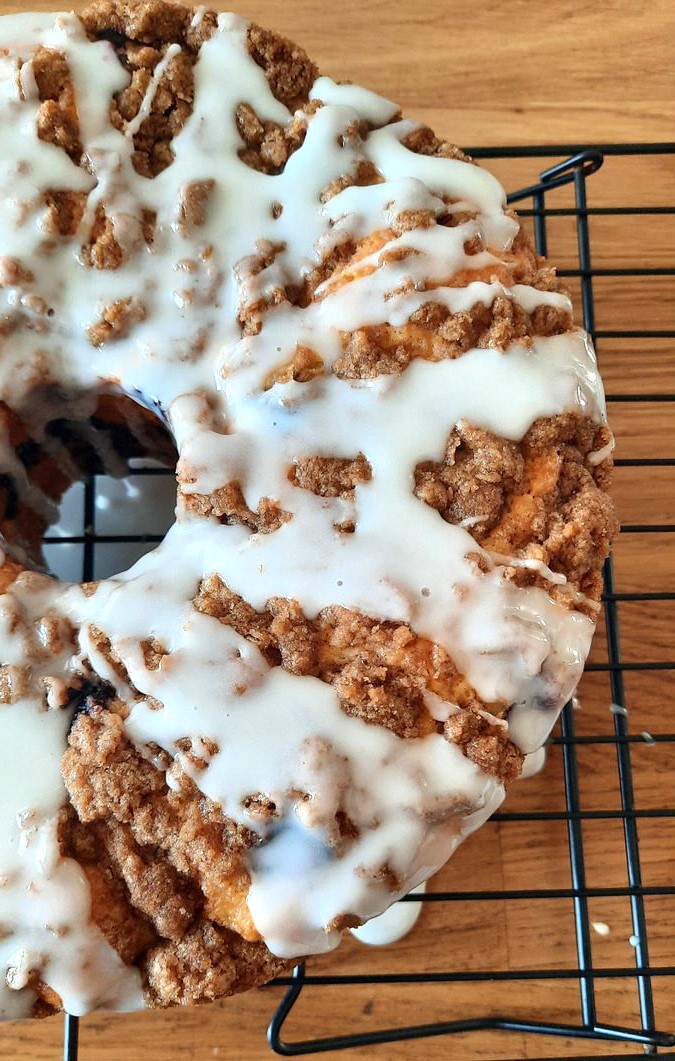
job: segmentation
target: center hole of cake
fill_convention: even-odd
[[[10,551],[22,563],[22,555],[63,581],[78,583],[104,579],[131,568],[142,556],[156,548],[174,522],[176,490],[175,472],[177,456],[170,432],[161,417],[124,395],[108,394],[100,396],[59,396],[52,404],[48,421],[32,425],[28,415],[12,414],[10,427],[14,437],[14,453],[23,467],[7,485],[4,516],[0,528]]]
[[[86,479],[73,482],[60,499],[58,521],[49,528],[43,540],[44,559],[50,572],[61,580],[79,582],[104,579],[129,569],[144,555],[156,548],[174,522],[176,494],[175,470],[177,457],[170,434],[159,417],[125,398],[119,398],[111,404],[110,398],[89,421],[85,435],[89,448],[84,464]],[[72,435],[82,438],[82,433],[69,424],[58,427],[70,452],[74,450]]]
[[[76,482],[68,489],[61,502],[58,523],[50,528],[44,540],[43,553],[50,573],[64,581],[75,582],[105,579],[130,568],[143,556],[157,547],[174,521],[176,487],[174,471],[149,458],[130,459],[127,475],[123,479],[107,475],[93,475],[85,482]]]

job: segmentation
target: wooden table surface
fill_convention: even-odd
[[[639,3],[575,0],[484,0],[344,0],[323,5],[307,0],[241,0],[240,12],[297,39],[330,75],[366,83],[462,145],[672,140],[675,128],[675,4],[668,0]],[[415,933],[395,947],[375,952],[348,940],[339,953],[313,962],[311,972],[338,974],[576,969],[571,900],[500,900],[427,904]],[[564,979],[308,988],[287,1031],[292,1039],[494,1014],[573,1023],[579,1021],[579,986],[573,975]],[[162,1059],[166,1061],[261,1061],[268,1057],[264,1030],[282,991],[274,986],[200,1011],[88,1017],[82,1024],[81,1061]],[[501,890],[570,888],[570,872],[564,820],[492,822],[469,841],[432,885],[434,890]],[[353,1061],[460,1061],[620,1054],[628,1048],[500,1033],[480,1034],[350,1051]],[[674,267],[675,217],[598,217],[591,220],[595,267]],[[675,328],[675,277],[602,277],[594,282],[599,329]],[[598,344],[608,392],[614,396],[675,391],[675,356],[672,340],[607,340]],[[592,206],[675,205],[675,155],[642,159],[609,158],[588,186]],[[616,549],[617,588],[625,594],[675,589],[675,534],[623,535]],[[613,401],[609,407],[621,458],[675,457],[672,403]],[[622,467],[616,471],[616,497],[623,524],[675,524],[675,467]],[[624,659],[634,662],[672,660],[675,601],[620,603]],[[630,731],[658,736],[675,731],[672,677],[668,671],[635,671],[625,675]],[[582,824],[588,886],[620,889],[627,883],[621,821],[598,817]],[[625,895],[590,900],[591,920],[609,926],[609,934],[592,933],[593,963],[599,971],[634,967],[629,905]],[[636,806],[642,810],[675,809],[672,744],[632,744]],[[583,811],[616,811],[621,807],[614,745],[590,741],[579,748]],[[675,817],[638,818],[644,885],[656,888],[675,884]],[[0,1056],[23,1061],[54,1061],[59,1057],[61,1024],[55,1021],[7,1026],[0,1031]],[[511,790],[508,811],[565,810],[560,746],[554,746],[541,775]],[[611,737],[613,723],[607,674],[595,671],[583,680],[575,726],[581,736]],[[635,979],[600,976],[597,988],[599,1019],[607,1023],[639,1026]],[[675,895],[646,898],[652,964],[675,966]],[[550,254],[560,266],[574,267],[575,231],[570,218],[558,218],[550,226]],[[653,979],[657,1026],[675,1032],[675,978],[660,975]],[[522,160],[492,164],[509,189],[531,183],[540,163]],[[604,631],[600,629],[591,658],[606,662]],[[23,11],[24,0],[5,0],[0,11]],[[564,191],[554,205],[571,204]]]

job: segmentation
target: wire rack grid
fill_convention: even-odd
[[[649,902],[675,896],[673,882],[645,883],[640,841],[642,825],[663,830],[675,817],[675,802],[642,808],[636,794],[635,754],[646,745],[675,743],[675,733],[634,732],[628,713],[627,681],[675,670],[674,658],[635,659],[620,639],[622,606],[675,602],[675,586],[651,590],[634,572],[629,591],[619,592],[614,561],[608,560],[604,574],[605,656],[588,664],[587,673],[603,686],[610,731],[580,733],[574,704],[567,704],[552,741],[550,771],[559,766],[564,799],[560,810],[512,809],[510,804],[492,819],[501,828],[519,823],[563,826],[570,886],[430,891],[420,901],[446,912],[449,926],[457,904],[503,904],[507,912],[557,902],[571,907],[569,944],[575,959],[562,967],[540,968],[536,961],[507,968],[455,968],[449,955],[446,969],[399,972],[388,969],[388,951],[373,956],[370,971],[351,973],[323,972],[320,962],[309,974],[302,965],[274,984],[287,989],[268,1027],[270,1048],[285,1057],[456,1035],[458,1045],[477,1032],[509,1032],[550,1045],[565,1042],[565,1057],[586,1057],[569,1049],[592,1050],[592,1056],[625,1061],[646,1056],[675,1057],[675,1003],[658,1021],[654,985],[675,985],[675,961],[656,962],[651,957]],[[639,403],[648,410],[675,402],[675,363],[670,352],[675,326],[659,328],[632,318],[630,327],[612,329],[596,327],[597,287],[602,281],[675,276],[671,265],[593,267],[592,224],[618,219],[624,227],[644,217],[675,232],[675,206],[618,204],[589,206],[586,187],[595,172],[621,158],[626,166],[653,156],[675,161],[675,143],[622,145],[568,145],[468,149],[474,157],[501,161],[562,158],[535,182],[508,196],[531,225],[539,253],[548,253],[551,228],[566,218],[575,228],[572,267],[559,270],[577,290],[585,327],[594,339],[605,375],[620,344],[654,345],[653,361],[662,355],[671,375],[661,372],[664,388],[646,393],[629,385],[608,388],[610,412]],[[146,528],[130,534],[126,509],[100,496],[110,485],[97,476],[80,485],[63,526],[46,540],[46,552],[54,570],[61,574],[79,564],[84,581],[107,575],[121,561],[131,562],[162,539],[172,487],[170,470],[137,467],[133,472],[136,519]],[[317,1016],[314,988],[330,987],[342,993],[341,1014],[350,1012],[349,996],[366,984],[374,997],[392,983],[420,990],[446,984],[448,1007],[458,986],[508,985],[509,1003],[498,1010],[492,1002],[478,1016],[347,1032],[338,1025],[334,1034],[287,1039],[287,1024],[297,1017],[300,1001]],[[607,966],[596,959],[597,933],[610,927],[592,919],[591,905],[614,899],[627,902],[630,931],[627,961]],[[622,833],[620,879],[598,885],[589,883],[588,865],[593,851],[593,829],[617,824]],[[610,810],[587,799],[584,755],[598,748],[615,755],[617,803]],[[548,1019],[540,1004],[528,1009],[528,984],[536,983],[553,992],[572,982],[576,987],[576,1016],[569,1020]],[[634,999],[634,1021],[616,1024],[601,1019],[600,995],[613,981]],[[641,453],[619,457],[616,469],[638,469],[648,476],[675,467],[675,456]],[[675,523],[626,523],[621,532],[656,543],[675,531]],[[76,1061],[78,1054],[78,1019],[65,1016],[64,1061]],[[558,1061],[562,1053],[545,1054],[521,1045],[522,1056]],[[558,206],[554,192],[565,187],[572,194]],[[331,1009],[321,1009],[320,1027],[330,1026]],[[149,512],[155,523],[149,530],[143,521]],[[465,1045],[452,1057],[467,1058]]]

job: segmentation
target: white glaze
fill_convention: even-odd
[[[589,464],[594,466],[611,457],[614,451],[616,443],[614,438],[612,437],[606,445],[600,449],[589,454],[587,458]]]
[[[423,903],[419,902],[405,902],[399,901],[391,906],[385,913],[373,919],[361,926],[350,930],[352,935],[362,943],[373,946],[385,946],[399,941],[411,932],[418,920],[422,911]],[[426,883],[412,890],[411,894],[423,894],[426,890]]]
[[[611,931],[610,927],[607,923],[599,921],[592,921],[591,926],[596,933],[600,936],[604,938],[608,937],[610,935]]]
[[[397,107],[370,92],[320,78],[311,93],[324,103],[308,121],[306,139],[278,177],[258,173],[242,163],[234,108],[247,100],[264,121],[291,120],[246,50],[246,22],[225,14],[197,61],[195,111],[174,143],[175,163],[150,182],[131,166],[132,139],[177,48],[169,48],[150,85],[137,120],[122,134],[108,122],[109,99],[129,81],[108,43],[89,43],[75,15],[0,19],[0,183],[0,254],[29,265],[33,281],[0,291],[0,311],[15,327],[0,364],[0,397],[17,406],[38,369],[85,393],[109,384],[166,411],[181,454],[182,498],[239,480],[249,507],[274,497],[293,518],[270,536],[190,518],[180,503],[178,521],[160,548],[88,598],[79,587],[15,585],[3,598],[5,608],[18,609],[25,626],[54,606],[80,629],[79,656],[44,663],[58,682],[86,658],[133,703],[126,731],[140,748],[150,740],[166,749],[225,812],[266,839],[250,858],[252,918],[271,950],[286,957],[327,950],[339,942],[336,918],[372,918],[439,868],[462,840],[500,804],[504,789],[439,735],[407,741],[344,714],[330,685],[269,668],[253,646],[191,605],[202,577],[215,573],[258,609],[273,595],[295,598],[310,617],[332,603],[409,624],[444,647],[484,700],[512,702],[508,733],[528,753],[539,748],[580,677],[593,629],[591,621],[556,604],[544,590],[515,588],[502,574],[513,558],[489,557],[482,575],[466,554],[479,551],[467,528],[450,526],[411,493],[415,464],[442,456],[448,434],[462,419],[518,441],[537,418],[575,409],[603,422],[604,399],[590,343],[581,331],[501,351],[474,349],[455,361],[412,363],[401,376],[349,383],[329,371],[341,354],[340,333],[387,321],[397,327],[428,300],[459,312],[504,296],[530,313],[539,305],[570,306],[565,296],[499,282],[501,262],[519,227],[504,211],[504,192],[492,175],[463,161],[416,156],[400,143],[415,123],[391,122]],[[40,712],[40,744],[30,748],[38,783],[8,786],[0,823],[27,809],[49,869],[24,855],[25,831],[4,830],[7,885],[0,892],[0,923],[12,932],[0,947],[0,966],[22,950],[44,957],[49,981],[75,1013],[103,1004],[124,1008],[139,1002],[137,973],[125,970],[89,920],[86,884],[76,867],[58,856],[52,823],[64,796],[57,765],[68,723],[68,711],[44,712],[36,699],[1,710],[6,753],[20,763]],[[37,93],[29,58],[40,41],[65,53],[73,77],[89,173],[36,137]],[[284,302],[267,311],[259,334],[243,337],[237,314],[307,274],[340,240],[364,238],[380,229],[386,245],[360,261],[349,285],[327,280],[306,309]],[[374,471],[353,502],[318,498],[291,485],[287,471],[307,455],[352,456],[361,450]],[[42,193],[55,188],[84,191],[89,199],[77,241],[58,241],[46,253]],[[104,205],[128,259],[116,273],[86,268],[79,253],[98,205]],[[144,306],[145,318],[110,345],[94,350],[86,333],[106,305],[132,296]],[[270,372],[290,360],[299,344],[317,350],[328,372],[310,383],[265,384]],[[453,228],[437,225],[396,236],[390,228],[398,213],[423,209],[439,216],[467,210],[478,216]],[[204,225],[190,232],[177,207],[187,185],[213,179]],[[322,203],[322,189],[366,159],[385,179],[379,186],[350,188]],[[96,649],[89,631],[93,623],[106,633],[138,693],[125,686]],[[271,795],[283,814],[273,827],[260,825],[243,805],[247,794]],[[175,743],[185,736],[218,744],[206,769],[197,772]],[[356,842],[336,849],[335,812],[345,805],[361,832]],[[138,642],[154,636],[169,652],[159,670],[147,670]],[[3,1006],[14,1015],[31,1010],[31,992],[5,990]],[[157,212],[157,228],[152,249],[139,237],[143,209]],[[273,263],[259,271],[255,261],[261,239],[281,246]],[[26,489],[25,475],[6,445],[0,449],[4,470]],[[448,284],[457,270],[495,271],[460,288]],[[428,693],[428,710],[441,722],[457,708]],[[344,134],[359,116],[375,127],[365,141]],[[376,878],[385,862],[399,876],[398,891]],[[29,884],[43,899],[16,918]],[[6,642],[22,659],[31,649],[13,632]],[[97,972],[83,984],[79,969],[85,952]],[[357,533],[341,536],[333,527],[350,515]],[[38,292],[52,312],[44,319],[29,301]],[[48,936],[57,915],[70,943]],[[463,247],[478,235],[486,249],[469,257]],[[150,696],[165,706],[151,711]]]
[[[310,99],[314,100],[318,99],[329,105],[335,104],[348,106],[358,112],[359,116],[367,121],[373,126],[381,126],[391,121],[399,112],[398,105],[360,86],[347,83],[338,84],[328,77],[322,76],[316,80],[310,92]]]
[[[546,763],[546,747],[542,747],[533,752],[529,753],[525,756],[520,777],[522,780],[526,780],[536,775],[542,771]]]

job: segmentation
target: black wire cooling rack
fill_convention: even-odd
[[[675,819],[675,807],[640,809],[636,804],[631,763],[637,742],[675,740],[675,734],[635,734],[629,730],[625,684],[626,672],[675,671],[675,660],[635,662],[622,655],[619,616],[620,602],[675,601],[675,591],[617,593],[613,561],[607,561],[604,576],[604,612],[608,662],[591,663],[587,670],[600,672],[606,682],[607,705],[612,704],[613,732],[605,737],[579,736],[572,704],[566,706],[553,742],[561,747],[566,809],[560,812],[515,813],[507,810],[494,816],[499,821],[556,819],[566,825],[571,887],[524,890],[428,893],[421,901],[445,904],[451,924],[453,901],[472,901],[478,904],[498,900],[508,904],[565,900],[572,905],[576,968],[396,973],[386,972],[386,951],[377,955],[377,972],[365,975],[312,975],[300,964],[289,977],[274,982],[288,988],[268,1028],[269,1045],[280,1055],[291,1056],[475,1032],[500,1031],[577,1040],[602,1040],[609,1050],[634,1048],[642,1053],[604,1053],[606,1061],[654,1056],[675,1058],[675,1000],[665,1028],[657,1028],[654,999],[655,978],[670,978],[675,990],[675,966],[651,963],[646,900],[654,896],[675,896],[675,885],[644,886],[638,830],[641,819]],[[587,205],[587,182],[605,161],[608,169],[619,155],[629,162],[658,154],[675,166],[675,143],[623,145],[568,145],[468,149],[474,157],[493,160],[551,158],[564,159],[541,174],[539,181],[508,196],[523,217],[531,218],[538,252],[546,254],[551,219],[566,216],[576,227],[576,266],[559,272],[579,283],[584,324],[595,340],[600,362],[611,355],[611,340],[634,340],[642,346],[656,340],[675,340],[675,310],[672,330],[637,328],[611,331],[595,329],[594,285],[599,277],[675,276],[675,268],[593,268],[591,230],[594,217],[621,217],[629,227],[639,215],[655,215],[672,228],[671,248],[675,243],[675,206]],[[511,1018],[506,1014],[353,1033],[340,1028],[323,1038],[289,1041],[285,1036],[286,1022],[301,1000],[312,1007],[312,987],[330,985],[345,992],[362,983],[374,990],[386,984],[445,984],[474,982],[477,986],[499,980],[509,985],[508,998],[525,1002],[527,981],[548,982],[552,993],[563,980],[578,982],[578,1019],[559,1024],[539,1012],[538,1019]],[[106,546],[131,549],[130,561],[162,539],[162,533],[103,533],[97,503],[101,482],[95,477],[82,487],[81,532],[50,535],[46,548],[53,563],[65,545],[81,550],[83,581],[109,573],[98,569],[97,551]],[[589,902],[617,895],[629,902],[634,961],[622,968],[600,968],[594,962]],[[591,822],[619,820],[625,849],[625,878],[619,887],[591,887],[587,884],[588,838],[585,832]],[[584,810],[584,775],[578,760],[584,745],[601,742],[614,744],[620,810]],[[607,979],[620,981],[636,994],[639,1020],[634,1027],[613,1026],[599,1021],[598,989]],[[675,402],[674,391],[645,394],[621,393],[607,395],[610,405],[620,402]],[[78,1054],[78,1019],[65,1016],[64,1061],[76,1061]],[[675,458],[656,456],[617,459],[617,467],[675,467]],[[673,533],[675,524],[635,524],[621,528],[630,534]],[[551,205],[552,193],[566,185],[574,191],[571,205]],[[133,473],[139,477],[171,475],[171,471],[139,468]],[[670,350],[671,385],[675,392],[675,359]],[[330,1029],[330,1011],[321,1013],[321,1023]]]

